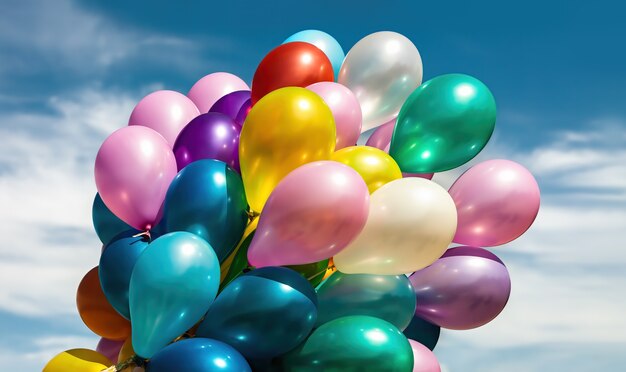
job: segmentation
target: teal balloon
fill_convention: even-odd
[[[388,321],[400,330],[405,329],[413,317],[416,307],[416,297],[413,288],[406,275],[346,274],[336,271],[317,290],[319,305],[317,324],[320,325],[341,317],[352,315],[366,315],[376,317]]]
[[[252,271],[237,278],[222,291],[210,308],[196,332],[197,336],[220,340],[234,347],[249,360],[269,359],[285,353],[298,345],[309,335],[316,321],[317,309],[310,297],[300,291],[308,286],[307,292],[314,292],[309,283],[297,273],[289,269],[272,267]],[[262,271],[262,275],[252,275],[256,271]],[[271,279],[274,271],[278,280]]]
[[[234,249],[241,238],[248,222],[247,203],[241,176],[223,162],[216,160],[206,159],[193,162],[180,171],[171,184],[166,195],[164,210],[164,217],[168,232],[179,231],[187,231],[195,234],[208,241],[215,251],[220,261],[224,261]]]
[[[217,372],[247,372],[252,370],[245,358],[232,347],[222,342],[215,340],[203,338],[192,338],[190,339],[182,340],[169,345],[154,355],[149,361],[146,366],[146,372],[208,372],[212,371]]]
[[[330,35],[322,31],[316,30],[303,30],[292,35],[285,40],[283,44],[291,42],[306,42],[314,45],[318,48],[323,51],[330,61],[333,68],[335,79],[338,77],[345,55],[343,49],[337,40]]]
[[[412,339],[422,344],[433,351],[438,342],[440,334],[440,327],[425,320],[417,316],[414,316],[410,323],[403,331],[403,332],[407,338]]]
[[[99,276],[102,289],[104,294],[108,301],[116,311],[127,319],[130,319],[129,298],[129,288],[131,276],[135,265],[141,255],[149,244],[149,240],[147,236],[135,236],[137,230],[129,230],[118,235],[109,242],[105,247],[102,253],[99,264]]]
[[[409,96],[400,110],[392,137],[389,152],[404,173],[428,173],[445,171],[460,166],[475,157],[485,147],[493,132],[496,119],[496,105],[494,97],[485,84],[473,77],[461,74],[449,74],[436,77],[422,84]]]
[[[117,235],[126,231],[132,230],[136,233],[140,232],[124,222],[112,213],[106,206],[98,193],[96,193],[92,206],[92,222],[97,235],[101,242],[106,245],[108,243]]]
[[[219,262],[212,248],[204,239],[187,232],[173,232],[162,236],[152,242],[139,258],[132,272],[129,290],[129,297],[132,333],[132,343],[134,351],[143,358],[149,358],[199,321],[209,308],[216,296],[220,279],[220,271]]]
[[[409,372],[413,370],[413,354],[412,349],[406,337],[392,324],[381,319],[368,316],[348,316],[333,320],[317,328],[306,341],[293,351],[281,358],[282,370],[287,371],[309,372],[318,371],[335,372],[356,371],[372,371]]]

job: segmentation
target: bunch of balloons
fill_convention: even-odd
[[[499,246],[517,238],[530,227],[539,210],[539,189],[532,175],[518,163],[495,159],[472,166],[448,191],[431,181],[433,174],[465,164],[482,150],[493,132],[496,118],[495,98],[481,80],[462,74],[441,75],[423,83],[421,56],[411,41],[396,32],[377,32],[362,39],[345,55],[338,42],[325,32],[310,30],[294,34],[264,57],[253,76],[252,88],[233,74],[221,72],[204,76],[185,94],[164,90],[149,94],[136,105],[126,126],[111,134],[102,144],[95,161],[96,196],[93,205],[93,225],[103,245],[99,264],[86,274],[76,292],[78,311],[87,327],[102,338],[95,351],[77,348],[60,353],[47,364],[43,371],[326,371],[440,371],[433,351],[442,328],[461,330],[484,326],[502,311],[510,294],[510,279],[504,262],[483,247]],[[365,146],[356,146],[357,139],[366,131],[371,134]]]

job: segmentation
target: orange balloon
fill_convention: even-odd
[[[257,68],[253,78],[251,92],[251,100],[253,105],[271,91],[285,87],[305,87],[318,82],[327,81],[334,82],[334,74],[332,64],[324,52],[311,44],[303,42],[291,42],[278,46],[266,55]]]
[[[131,331],[131,327],[130,322],[121,316],[110,304],[107,300],[102,290],[98,273],[98,266],[88,272],[80,282],[77,292],[77,305],[78,311],[83,321],[88,328],[99,336],[113,340],[124,340],[130,337]]]

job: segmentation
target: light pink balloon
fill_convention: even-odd
[[[150,230],[158,220],[160,209],[171,181],[177,174],[176,160],[172,151],[166,140],[158,133],[151,129],[143,126],[129,126],[120,129],[111,134],[101,146],[96,157],[95,168],[95,178],[97,189],[104,203],[115,215],[134,228],[141,230]]]
[[[418,342],[412,339],[408,339],[412,349],[414,358],[414,363],[413,372],[441,372],[440,365],[436,357],[432,351],[425,346]]]
[[[320,96],[325,102],[331,110],[336,126],[336,145],[335,150],[355,145],[361,133],[362,117],[361,107],[356,97],[350,89],[338,83],[332,82],[319,82],[306,87]]]
[[[121,349],[124,343],[124,340],[119,341],[111,340],[105,338],[101,338],[97,344],[96,351],[108,358],[113,364],[118,363],[118,356]]]
[[[270,196],[261,214],[257,230],[248,250],[248,261],[255,267],[304,264],[323,260],[331,257],[347,246],[362,230],[367,219],[369,207],[369,193],[366,184],[357,172],[344,164],[332,161],[318,161],[301,166],[290,173],[279,183]]]
[[[225,95],[235,91],[245,90],[249,91],[250,89],[248,85],[241,79],[235,75],[224,72],[217,72],[205,76],[196,82],[190,90],[187,95],[195,104],[197,106],[201,113],[207,113],[213,105],[216,102]]]
[[[136,106],[133,110],[129,119],[129,125],[138,125],[150,128],[162,135],[167,141],[172,148],[180,131],[193,119],[199,115],[198,109],[192,101],[184,95],[175,91],[165,90],[160,90],[152,93],[144,97]]]
[[[456,205],[458,214],[458,225],[454,243],[485,247],[497,246],[510,242],[524,233],[532,224],[538,213],[540,202],[540,191],[536,180],[528,170],[519,164],[508,160],[490,160],[475,165],[458,178],[449,191]]]

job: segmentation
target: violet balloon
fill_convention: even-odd
[[[187,95],[195,104],[197,106],[201,113],[206,113],[219,99],[228,94],[236,91],[245,90],[250,90],[250,87],[240,78],[232,74],[224,72],[217,72],[205,76],[196,82],[190,90]]]
[[[463,174],[452,186],[449,191],[456,205],[458,213],[458,228],[453,242],[461,244],[489,247],[505,244],[519,237],[530,227],[538,214],[540,203],[540,192],[538,184],[530,172],[519,164],[512,161],[499,159],[486,161],[475,165]]]
[[[241,127],[251,107],[251,94],[249,90],[243,90],[241,91],[236,91],[228,94],[219,99],[211,108],[208,112],[215,112],[224,114],[232,119]]]
[[[136,106],[133,110],[129,119],[129,125],[138,125],[150,128],[162,135],[172,148],[178,135],[185,126],[194,118],[199,115],[198,109],[192,101],[184,95],[175,91],[165,90],[160,90],[152,93],[143,98]]]
[[[481,248],[469,247],[450,248],[441,258],[431,265],[412,274],[409,279],[414,287],[417,298],[416,315],[443,328],[463,330],[479,327],[493,320],[504,308],[509,298],[511,287],[509,274],[505,266],[499,258],[492,253]]]
[[[242,128],[234,122],[231,118],[223,114],[215,112],[210,112],[201,115],[192,120],[183,130],[177,138],[173,149],[179,171],[192,162],[197,160],[208,159],[221,160],[239,173],[239,136]]]
[[[95,180],[98,191],[105,205],[119,218],[134,228],[141,230],[150,230],[160,218],[159,214],[169,185],[177,173],[176,161],[173,153],[168,143],[160,134],[149,128],[142,126],[129,126],[120,129],[111,134],[101,146],[96,157],[95,168]]]
[[[441,368],[439,363],[436,357],[432,351],[425,346],[418,342],[411,339],[408,339],[412,349],[413,353],[414,360],[414,364],[412,372],[441,372]]]
[[[97,345],[96,350],[94,350],[98,352],[106,357],[115,365],[118,361],[118,356],[121,349],[125,341],[121,340],[117,341],[104,338],[101,338]]]
[[[297,265],[320,261],[332,257],[352,241],[363,228],[367,219],[369,204],[369,194],[367,186],[359,174],[350,167],[334,161],[317,161],[302,166],[289,173],[274,189],[263,209],[254,238],[249,246],[248,257],[250,264],[257,267],[268,266]]]

